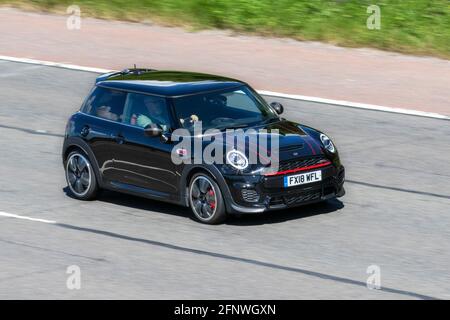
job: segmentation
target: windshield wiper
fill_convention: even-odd
[[[248,124],[229,124],[231,125],[226,125],[218,127],[217,129],[221,130],[226,129],[235,129],[244,128],[248,127]]]
[[[262,124],[267,124],[279,121],[281,119],[278,117],[273,117],[275,118],[270,118],[262,122]]]

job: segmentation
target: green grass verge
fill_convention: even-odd
[[[300,40],[314,40],[327,42],[343,46],[358,47],[370,47],[413,54],[434,55],[450,59],[450,0],[337,0],[333,1],[319,0],[94,0],[22,0],[16,1],[0,0],[0,4],[5,4],[54,12],[64,12],[67,5],[76,4],[81,7],[82,14],[105,19],[114,19],[130,21],[140,21],[151,20],[168,25],[190,26],[195,29],[214,28],[235,30],[241,32],[275,36],[289,37]],[[368,30],[366,26],[368,16],[367,7],[372,4],[377,4],[381,9],[381,30]]]

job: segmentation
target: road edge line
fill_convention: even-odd
[[[39,65],[55,67],[79,71],[83,71],[97,73],[107,73],[113,71],[113,70],[104,69],[100,68],[90,67],[76,65],[49,61],[32,59],[28,58],[20,58],[0,55],[0,60],[23,63]]]
[[[376,105],[339,100],[330,99],[317,97],[282,93],[264,90],[257,90],[257,92],[263,95],[274,97],[311,102],[316,103],[320,103],[344,107],[353,108],[364,110],[377,111],[397,114],[401,114],[415,116],[437,119],[444,120],[450,120],[450,117],[441,114],[410,109],[398,108]],[[97,73],[106,73],[116,71],[101,68],[89,67],[63,63],[26,58],[22,58],[0,55],[0,60],[6,61],[23,63],[47,66],[79,71],[83,71]]]
[[[18,215],[0,211],[0,217],[13,218],[18,219],[31,221],[44,223],[51,224],[56,224],[56,221],[30,217]]]
[[[362,103],[353,102],[342,100],[335,100],[331,99],[308,96],[281,93],[263,90],[257,90],[260,94],[268,96],[289,99],[296,100],[300,100],[309,102],[327,104],[332,105],[366,110],[386,112],[391,113],[408,115],[424,117],[437,119],[444,120],[450,120],[450,117],[441,114],[410,109],[398,108],[375,105]]]

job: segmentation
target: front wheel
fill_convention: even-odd
[[[94,172],[91,164],[88,157],[80,151],[73,151],[68,156],[65,164],[66,178],[70,192],[76,198],[80,200],[91,200],[95,198],[97,194],[98,190],[98,186]]]
[[[203,223],[210,224],[217,224],[223,222],[226,218],[226,211],[224,202],[220,188],[213,178],[204,173],[197,173],[192,178],[189,187],[189,201],[191,209],[196,219]]]

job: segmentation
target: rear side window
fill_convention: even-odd
[[[121,122],[123,117],[124,107],[127,94],[126,92],[99,87],[96,87],[86,102],[83,111],[88,114],[98,117],[114,121]]]

